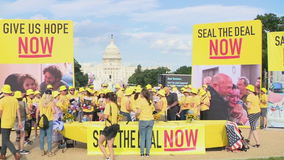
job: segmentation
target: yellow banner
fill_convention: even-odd
[[[193,34],[193,46],[192,65],[221,65],[244,64],[260,64],[262,56],[261,57],[262,49],[262,26],[261,21],[257,20],[251,21],[229,22],[222,23],[200,24],[194,25]]]
[[[205,128],[203,124],[199,124],[179,126],[172,124],[166,126],[160,125],[155,125],[152,132],[152,144],[150,152],[151,155],[170,155],[193,154],[205,154]],[[116,155],[140,155],[140,139],[139,130],[137,125],[121,125],[120,130],[117,134],[114,143],[114,151]],[[102,154],[99,148],[98,143],[99,136],[103,129],[103,125],[91,125],[87,127],[87,147],[88,155],[93,155]],[[102,130],[97,130],[99,126]],[[105,148],[107,145],[105,142]]]
[[[268,33],[267,34],[268,54],[268,67],[269,71],[284,71],[284,32],[270,32]]]
[[[60,63],[73,62],[74,55],[73,52],[73,21],[49,20],[6,20],[4,19],[0,21],[0,64],[21,64],[44,63]]]

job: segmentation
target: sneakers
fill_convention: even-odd
[[[107,158],[105,159],[107,160],[111,160],[111,158],[109,157]]]
[[[144,157],[144,154],[141,154],[141,157]]]
[[[25,150],[20,150],[19,152],[21,155],[25,155],[30,153],[30,152]]]
[[[32,145],[34,143],[32,141],[28,140],[27,140],[23,143],[27,145]]]
[[[149,154],[146,154],[146,157],[149,157]]]

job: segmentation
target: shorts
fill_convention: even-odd
[[[32,117],[32,121],[36,122],[34,121],[36,121],[36,117]]]
[[[262,117],[266,117],[267,115],[267,108],[261,108],[261,115]]]
[[[93,115],[93,112],[83,112],[83,115],[89,115],[87,116],[92,115]]]
[[[15,129],[17,131],[25,131],[25,121],[22,121],[22,127],[23,128],[19,129],[18,124],[18,122],[15,122],[14,130]]]
[[[259,120],[260,114],[261,113],[256,113],[254,114],[248,114],[249,121],[251,130],[253,131],[256,130],[256,125],[258,118]]]
[[[101,134],[105,136],[107,140],[109,140],[116,137],[118,131],[115,131],[113,130],[109,127],[105,127]]]

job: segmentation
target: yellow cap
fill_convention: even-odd
[[[46,89],[52,89],[53,87],[53,86],[49,84],[49,86],[48,84]]]
[[[188,89],[184,89],[183,92],[184,93],[190,93]]]
[[[157,85],[160,87],[163,87],[163,85],[161,84]]]
[[[193,88],[192,85],[188,85],[188,88],[191,88],[189,89]]]
[[[134,92],[133,91],[131,88],[127,88],[125,92],[125,95],[129,96],[130,95]]]
[[[206,87],[208,87],[205,83],[202,87],[208,88]]]
[[[53,91],[52,94],[55,99],[60,93],[57,91]]]
[[[65,87],[64,85],[60,87],[59,91],[63,91],[67,90],[66,85]]]
[[[158,94],[164,97],[165,95],[165,90],[162,89],[158,91]]]
[[[154,87],[152,90],[153,93],[156,93],[157,91]]]
[[[206,94],[206,91],[202,89],[201,89],[199,93],[201,97],[202,96]]]
[[[14,96],[16,98],[22,98],[22,93],[19,91],[15,91]]]
[[[2,92],[7,94],[11,94],[12,93],[10,85],[5,84],[2,89]]]
[[[69,89],[69,90],[74,89],[76,88],[74,86],[70,86]]]
[[[125,91],[125,88],[121,87],[120,86],[120,90]]]
[[[185,85],[184,88],[188,88],[188,85]]]
[[[88,87],[90,88],[94,88],[94,86],[92,85],[90,86]]]
[[[26,92],[26,95],[34,95],[34,93],[32,89],[28,89]]]
[[[136,88],[136,92],[135,90],[136,93],[141,93],[142,89],[143,88]]]
[[[79,93],[84,92],[85,91],[83,87],[80,87],[79,89]]]
[[[119,88],[120,89],[121,88],[120,84],[115,84],[115,88]]]
[[[105,87],[109,86],[105,83],[101,86]]]
[[[141,85],[137,85],[138,88],[141,88]]]
[[[173,85],[172,84],[171,88],[175,88],[177,86]]]
[[[252,92],[255,92],[255,87],[253,85],[249,84],[246,88],[248,90]]]
[[[34,93],[34,95],[41,94],[37,89]]]
[[[261,88],[261,91],[265,93],[267,93],[267,92],[266,88]]]
[[[148,90],[152,89],[152,86],[151,85],[147,85],[146,88]]]
[[[197,94],[197,89],[196,88],[192,88],[191,91],[191,93]]]
[[[88,88],[85,90],[91,94],[95,93],[94,92],[92,89]]]
[[[173,93],[174,92],[178,90],[175,86],[173,89]]]
[[[186,89],[183,87],[179,90],[182,92]]]

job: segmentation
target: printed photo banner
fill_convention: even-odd
[[[284,82],[284,32],[269,32],[268,34],[267,32],[268,56],[268,77],[269,95],[268,99],[267,116],[267,126],[270,127],[276,127],[283,128],[284,126],[284,88],[283,90]]]
[[[201,124],[178,126],[173,124],[168,124],[167,126],[157,125],[155,124],[152,134],[152,138],[151,155],[178,155],[201,154],[205,154],[205,126]],[[139,155],[140,151],[140,139],[138,126],[121,125],[120,131],[118,132],[114,142],[114,150],[115,154],[120,155]],[[98,126],[103,129],[101,125],[99,126],[94,125],[87,127],[87,147],[88,155],[95,155],[102,154],[100,150],[98,145],[98,141],[100,134],[103,130],[98,130]],[[104,146],[107,147],[107,144]]]
[[[51,20],[12,20],[2,19],[0,22],[0,64],[24,64],[47,63],[69,63],[74,61],[73,42],[73,21]]]
[[[249,126],[249,121],[248,114],[246,110],[246,86],[250,84],[254,85],[256,93],[260,93],[261,79],[262,49],[262,26],[261,21],[257,20],[251,21],[227,22],[222,23],[200,24],[194,25],[193,32],[192,79],[192,86],[195,88],[207,88],[207,94],[210,99],[210,104],[208,113],[204,120],[229,120],[235,122],[239,125],[244,126]],[[212,79],[213,77],[216,77],[213,82]]]

